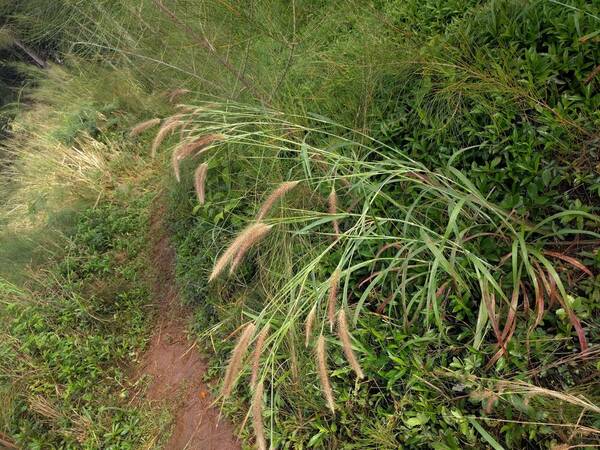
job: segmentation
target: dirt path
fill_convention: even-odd
[[[153,270],[156,274],[153,296],[158,304],[158,317],[155,330],[137,377],[150,376],[151,381],[146,394],[146,400],[153,403],[158,403],[172,408],[174,419],[173,432],[166,445],[164,450],[226,450],[241,449],[241,445],[235,436],[233,428],[223,417],[219,418],[219,410],[210,406],[212,399],[205,384],[202,380],[206,367],[193,343],[187,339],[186,331],[186,323],[189,313],[181,304],[174,282],[174,251],[171,245],[163,223],[164,211],[156,207],[151,224]]]

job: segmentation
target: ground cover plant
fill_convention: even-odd
[[[151,321],[147,251],[148,216],[155,193],[146,189],[148,171],[142,170],[136,146],[127,146],[128,137],[107,117],[128,114],[125,108],[113,102],[102,103],[90,89],[102,78],[102,70],[74,75],[57,68],[39,79],[37,89],[26,94],[30,107],[20,113],[11,126],[11,136],[2,146],[7,155],[2,168],[3,202],[1,218],[0,253],[0,352],[2,359],[0,366],[0,444],[13,448],[134,448],[156,445],[169,421],[167,412],[143,408],[135,399],[145,381],[133,382],[131,365],[138,360],[147,340]]]
[[[597,445],[599,437],[598,376],[598,273],[599,117],[600,11],[596,2],[510,1],[251,2],[244,7],[228,1],[64,2],[64,14],[47,16],[46,1],[4,6],[3,14],[12,31],[40,51],[66,58],[68,72],[94,62],[104,72],[106,85],[84,94],[100,100],[79,110],[56,137],[63,142],[75,141],[81,130],[97,134],[96,110],[105,115],[119,137],[135,147],[139,165],[155,172],[156,191],[165,186],[169,219],[177,251],[178,284],[187,301],[198,309],[194,329],[206,349],[214,354],[210,376],[220,379],[221,406],[240,424],[249,446],[284,448],[562,448]],[[109,175],[106,191],[120,190]]]
[[[2,374],[3,430],[16,442],[26,448],[130,448],[132,442],[139,443],[147,439],[144,435],[152,426],[151,417],[127,405],[127,362],[133,358],[145,338],[146,317],[143,306],[147,301],[147,292],[135,275],[138,262],[125,265],[116,261],[123,253],[133,260],[140,250],[140,243],[130,239],[139,224],[105,206],[86,213],[79,219],[76,233],[68,246],[67,255],[60,263],[57,270],[46,275],[40,274],[35,287],[24,289],[2,280],[3,310]],[[114,390],[121,384],[121,393]]]

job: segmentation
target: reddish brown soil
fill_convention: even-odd
[[[154,295],[158,310],[157,324],[148,349],[143,358],[137,377],[149,376],[151,380],[145,395],[147,401],[154,405],[163,405],[172,409],[174,419],[173,430],[164,450],[226,450],[241,449],[240,443],[235,436],[233,428],[219,413],[218,409],[211,407],[212,399],[202,378],[207,367],[193,343],[188,339],[185,330],[189,312],[181,304],[174,282],[174,252],[164,228],[162,220],[165,212],[160,208],[156,208],[151,225],[152,247],[153,251],[152,258],[155,274]]]

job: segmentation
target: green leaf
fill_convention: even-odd
[[[301,146],[300,153],[301,158],[304,169],[307,179],[312,179],[311,164],[310,159],[308,153],[308,146],[305,141],[303,141]]]
[[[494,450],[505,450],[504,447],[495,440],[478,422],[475,418],[470,418],[468,419],[472,426],[476,429],[486,442],[488,442]]]
[[[307,446],[310,448],[311,447],[313,447],[320,443],[324,438],[326,434],[327,433],[321,432],[319,432],[311,437],[311,438],[308,442]]]
[[[412,417],[404,421],[405,425],[411,428],[422,425],[426,424],[429,420],[430,419],[426,416],[420,413],[420,415],[416,417]]]

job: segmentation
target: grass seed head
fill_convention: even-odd
[[[185,114],[183,113],[177,113],[166,118],[163,125],[165,126],[178,121],[183,121],[185,117]]]
[[[329,214],[337,214],[337,197],[336,193],[335,188],[332,187],[332,189],[328,197],[328,208]],[[336,238],[339,238],[340,232],[339,224],[337,219],[332,221],[332,224]]]
[[[257,215],[257,221],[262,220],[268,213],[274,204],[282,197],[288,192],[294,188],[300,181],[288,181],[280,184],[269,196],[262,205]]]
[[[316,316],[316,307],[317,305],[315,304],[309,313],[306,320],[305,325],[305,347],[308,347],[314,324]]]
[[[198,166],[195,172],[194,177],[194,181],[195,189],[197,194],[198,200],[201,205],[205,203],[205,187],[207,175],[208,167],[208,163],[203,163]]]
[[[183,104],[178,104],[174,107],[182,114],[185,114],[193,112],[196,108],[189,105]]]
[[[229,397],[234,387],[239,373],[242,366],[242,361],[249,345],[252,336],[255,330],[255,326],[253,323],[249,323],[244,329],[232,353],[225,375],[222,392],[222,395],[224,399]]]
[[[155,138],[152,144],[151,151],[151,156],[153,159],[156,155],[158,149],[162,143],[174,130],[183,125],[183,122],[179,120],[175,120],[173,121],[166,121],[160,129]]]
[[[250,248],[264,237],[270,230],[272,226],[266,226],[256,230],[256,232],[249,235],[246,240],[243,241],[239,249],[233,259],[230,268],[230,274],[233,274],[237,268],[241,263],[245,255]]]
[[[167,93],[167,97],[170,103],[173,104],[182,96],[191,92],[190,90],[183,88],[178,88],[172,90]]]
[[[180,161],[190,156],[195,152],[200,153],[205,150],[208,145],[215,141],[223,139],[223,136],[218,134],[210,134],[212,135],[203,136],[192,141],[180,144],[172,153],[172,164],[175,176],[178,182],[180,181]]]
[[[331,276],[329,281],[328,302],[328,319],[330,326],[330,331],[333,331],[333,326],[335,322],[335,318],[337,298],[339,288],[340,276],[340,270],[337,268]]]
[[[209,278],[209,282],[215,279],[234,258],[238,259],[238,264],[241,260],[239,256],[242,255],[248,250],[252,244],[256,243],[259,239],[265,236],[272,227],[263,223],[258,222],[250,225],[243,230],[234,240],[225,251],[218,259],[214,266],[211,274]]]
[[[317,341],[316,353],[317,363],[317,368],[323,392],[325,399],[330,410],[335,414],[335,404],[332,390],[327,372],[325,339],[321,333]]]
[[[130,137],[134,137],[139,135],[150,128],[151,128],[157,125],[162,121],[158,118],[154,118],[140,123],[133,127],[130,132]]]
[[[263,328],[259,335],[257,339],[255,348],[253,354],[252,361],[252,365],[251,386],[254,387],[258,379],[259,368],[260,362],[260,358],[263,352],[266,339],[269,333],[269,324],[266,324]]]
[[[358,377],[362,379],[364,376],[362,369],[356,357],[352,348],[351,340],[345,313],[343,307],[338,314],[338,334],[342,343],[342,347],[347,360],[354,371]]]
[[[261,380],[254,391],[251,407],[252,413],[252,420],[256,441],[256,447],[260,450],[267,450],[262,415],[262,403],[263,399],[264,385]]]

